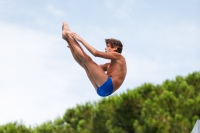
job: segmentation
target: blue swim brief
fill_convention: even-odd
[[[112,94],[113,90],[113,85],[112,80],[108,75],[108,78],[106,82],[101,86],[97,88],[97,94],[100,96],[105,97]]]

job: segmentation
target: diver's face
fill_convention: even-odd
[[[117,49],[117,47],[114,47],[112,48],[110,43],[109,43],[106,45],[105,52],[115,52]]]

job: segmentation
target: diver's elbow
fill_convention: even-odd
[[[93,52],[93,56],[98,57],[98,51],[97,50]]]

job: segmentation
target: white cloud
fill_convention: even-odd
[[[13,6],[13,2],[11,1],[0,0],[0,12],[2,12],[6,9],[7,9],[8,6],[12,8]]]
[[[86,41],[99,50],[103,51],[105,44],[104,39],[108,37],[118,38],[125,44],[124,49],[122,54],[126,57],[128,68],[127,77],[117,93],[124,91],[128,88],[136,87],[145,82],[160,83],[167,78],[174,78],[177,74],[185,75],[196,70],[199,70],[200,62],[198,62],[199,56],[200,28],[196,18],[192,21],[187,20],[182,16],[174,16],[170,14],[159,12],[156,7],[154,11],[149,13],[149,9],[154,9],[154,6],[159,7],[158,3],[149,8],[143,8],[150,3],[142,1],[126,1],[105,1],[107,10],[100,12],[105,15],[102,21],[106,22],[108,17],[112,25],[101,23],[91,25],[89,16],[84,18],[84,23],[72,12],[68,12],[75,6],[70,6],[66,9],[58,4],[54,4],[50,3],[45,9],[46,2],[31,6],[30,2],[14,3],[17,5],[12,5],[16,12],[13,16],[12,10],[4,5],[10,5],[4,1],[0,1],[0,10],[4,16],[0,22],[0,79],[0,124],[4,124],[10,121],[21,120],[28,124],[39,124],[47,120],[51,120],[59,115],[63,115],[66,108],[74,106],[78,103],[83,103],[100,99],[86,75],[84,71],[73,59],[65,43],[60,36],[60,19],[65,15],[64,12],[68,13],[70,21],[74,31],[77,31]],[[103,63],[109,61],[103,59],[93,58],[98,63]],[[80,11],[85,11],[86,6],[80,7]],[[95,10],[93,16],[101,16]],[[154,12],[159,13],[154,16]],[[73,4],[76,5],[76,2],[72,2]],[[126,20],[124,22],[118,20]]]
[[[120,1],[120,4],[113,0],[114,1],[108,1],[106,0],[105,2],[105,6],[113,12],[115,17],[121,20],[126,19],[130,19],[130,15],[134,9],[135,4],[135,0],[128,0]]]
[[[48,12],[52,14],[57,17],[62,17],[64,14],[64,12],[56,8],[52,5],[48,5],[47,8]]]
[[[79,68],[76,63],[73,67],[72,58],[67,58],[71,56],[68,49],[64,46],[65,49],[60,45],[63,40],[59,37],[53,36],[37,31],[30,29],[25,29],[25,28],[0,22],[0,48],[0,63],[1,61],[0,70],[0,91],[1,89],[0,98],[0,106],[1,104],[0,113],[0,124],[11,121],[22,120],[28,124],[38,124],[44,121],[48,120],[53,119],[59,115],[63,115],[66,108],[74,106],[82,100],[72,94],[75,92],[73,85],[75,78],[76,72],[79,72]]]

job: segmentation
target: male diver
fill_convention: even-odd
[[[98,95],[104,97],[111,95],[114,92],[121,86],[125,78],[127,70],[126,64],[126,60],[125,59],[121,54],[123,47],[121,41],[112,38],[110,39],[105,39],[106,45],[105,52],[101,52],[97,50],[81,38],[78,34],[71,32],[69,27],[67,23],[63,22],[62,29],[62,38],[67,41],[68,44],[72,54],[77,63],[84,68],[88,77],[96,90]],[[110,59],[110,62],[105,64],[97,65],[84,51],[77,41],[81,42],[90,53],[96,57],[102,57],[100,58]]]

